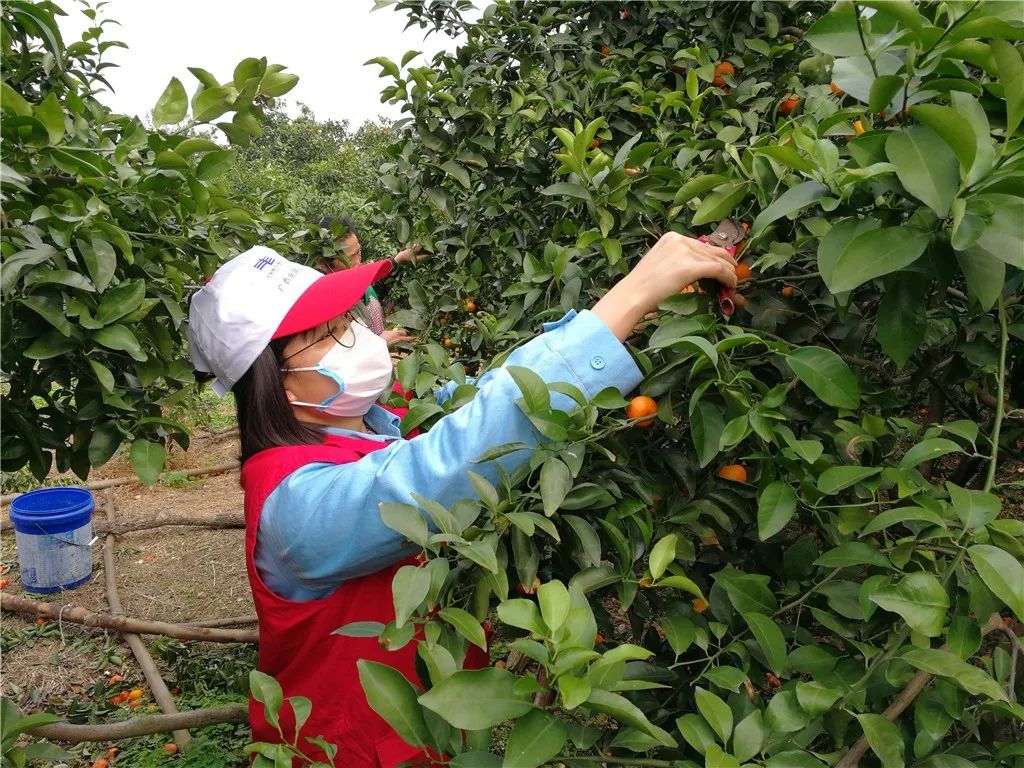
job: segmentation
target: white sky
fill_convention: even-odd
[[[105,71],[116,92],[100,97],[113,110],[145,117],[151,110],[172,75],[180,78],[191,98],[198,82],[187,69],[188,65],[207,69],[222,82],[230,79],[235,65],[243,58],[267,56],[268,62],[282,64],[301,78],[297,86],[284,97],[292,114],[297,113],[296,102],[304,102],[322,119],[349,120],[352,128],[376,116],[401,117],[397,106],[380,103],[380,90],[391,82],[390,78],[380,79],[377,65],[362,66],[368,59],[385,55],[398,63],[408,49],[425,52],[413,64],[423,63],[440,49],[454,50],[455,43],[439,33],[424,40],[425,31],[415,27],[403,31],[408,17],[388,7],[374,12],[372,0],[175,0],[169,3],[150,0],[110,0],[100,13],[121,23],[106,25],[104,38],[124,41],[129,49],[110,48],[104,58],[120,66]],[[68,16],[59,19],[66,45],[77,40],[90,23],[73,0],[57,0]]]

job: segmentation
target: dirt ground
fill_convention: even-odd
[[[254,610],[245,572],[244,533],[241,529],[207,529],[191,527],[166,527],[118,535],[115,553],[118,590],[125,613],[137,619],[184,622],[253,614]],[[129,668],[135,663],[116,635],[66,624],[38,627],[35,619],[4,612],[0,621],[4,642],[0,672],[0,691],[25,705],[89,687],[105,672],[118,665],[106,663],[119,656]],[[242,493],[236,472],[190,479],[176,476],[149,489],[137,483],[111,489],[118,521],[145,518],[162,511],[192,512],[198,517],[242,510]],[[93,579],[77,589],[45,596],[27,595],[50,603],[71,604],[99,612],[110,610],[105,596],[101,538],[93,548]],[[195,440],[189,452],[176,451],[168,459],[169,470],[218,465],[238,456],[237,438]],[[5,593],[22,595],[13,531],[2,533],[2,562],[7,567]],[[132,475],[126,460],[116,459],[90,476],[89,480]],[[104,502],[106,491],[95,491],[97,504]],[[98,509],[93,519],[102,519],[104,514]]]

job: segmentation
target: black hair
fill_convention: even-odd
[[[316,220],[316,225],[323,229],[345,229],[346,235],[350,234],[359,237],[359,229],[357,223],[354,218],[347,214],[343,214],[338,216],[323,216]]]
[[[321,444],[324,439],[323,432],[315,426],[297,420],[285,393],[281,368],[285,348],[295,335],[272,340],[233,387],[240,438],[242,463],[261,451],[274,447]],[[296,335],[309,337],[316,329]]]

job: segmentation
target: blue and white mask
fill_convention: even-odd
[[[336,342],[315,367],[281,368],[282,372],[316,371],[338,383],[338,391],[319,403],[292,401],[292,405],[311,407],[330,415],[348,417],[365,415],[380,396],[387,390],[393,379],[393,366],[387,344],[383,339],[358,322],[351,321],[341,342]],[[344,343],[350,338],[352,343]]]

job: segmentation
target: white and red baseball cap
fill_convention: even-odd
[[[383,260],[327,274],[289,260],[267,247],[255,246],[220,266],[206,285],[192,296],[189,313],[189,333],[190,353],[195,369],[214,374],[213,388],[220,396],[229,391],[272,340],[313,328],[351,309],[363,296],[370,285],[392,271],[391,260]]]

